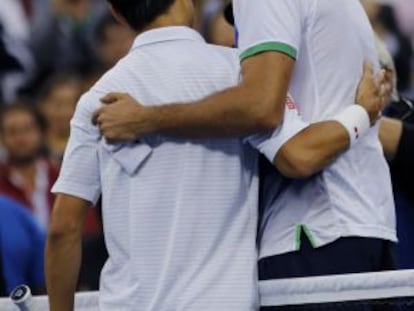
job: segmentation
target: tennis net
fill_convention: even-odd
[[[414,270],[400,270],[396,271],[370,273],[350,274],[302,278],[263,281],[260,283],[261,301],[265,311],[280,310],[326,310],[375,311],[414,310]],[[78,293],[76,299],[76,311],[98,311],[98,292]],[[47,297],[42,297],[33,297],[32,302],[28,311],[48,311]],[[0,299],[0,311],[15,311],[19,310],[10,299]]]

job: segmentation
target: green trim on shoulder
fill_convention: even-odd
[[[242,61],[250,57],[264,52],[273,51],[280,52],[296,60],[297,56],[297,50],[293,47],[287,44],[279,42],[265,42],[267,43],[262,43],[247,49],[247,50],[240,54],[240,60]]]
[[[309,228],[305,225],[302,225],[303,232],[304,232],[308,239],[310,243],[313,248],[316,248],[316,245],[314,237],[313,237],[311,232]]]

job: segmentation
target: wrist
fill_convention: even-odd
[[[159,112],[157,108],[160,108],[158,107],[149,106],[145,106],[139,111],[139,115],[136,115],[135,121],[137,122],[134,123],[139,124],[140,128],[139,130],[140,132],[140,136],[145,135],[152,134],[157,132],[160,131],[159,122]],[[144,122],[142,121],[145,120]]]
[[[333,120],[339,122],[347,131],[349,136],[350,142],[350,148],[361,139],[369,130],[371,126],[370,118],[368,112],[362,106],[358,105],[353,105],[348,107],[334,117]]]

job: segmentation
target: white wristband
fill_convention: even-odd
[[[333,118],[333,120],[339,122],[345,127],[348,132],[350,139],[350,147],[354,144],[368,132],[371,126],[370,123],[370,119],[367,111],[360,105],[355,104],[348,107],[340,113]]]

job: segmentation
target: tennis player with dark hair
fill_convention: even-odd
[[[129,54],[102,78],[79,102],[71,127],[71,134],[60,177],[53,190],[58,193],[48,240],[46,264],[48,289],[52,311],[72,310],[80,258],[81,226],[87,209],[102,193],[103,205],[104,232],[109,254],[109,258],[102,272],[100,291],[100,310],[161,310],[249,311],[258,309],[256,233],[258,187],[257,172],[257,153],[251,151],[242,138],[184,140],[160,135],[151,135],[123,144],[109,144],[91,122],[92,114],[101,106],[100,97],[114,89],[130,94],[149,104],[194,101],[237,84],[239,77],[239,61],[235,50],[206,44],[199,34],[190,28],[194,15],[193,1],[188,0],[136,2],[111,0],[112,8],[118,19],[126,23],[139,33]],[[265,153],[275,153],[275,149],[290,145],[287,141],[294,135],[294,148],[306,148],[313,156],[312,170],[319,164],[319,169],[334,158],[333,151],[347,149],[352,140],[357,144],[354,132],[352,137],[340,121],[330,121],[304,129],[309,124],[301,121],[294,100],[288,99],[285,114],[286,126],[267,134],[254,136],[247,140]],[[357,97],[362,106],[355,108],[362,111],[364,127],[370,128],[370,120],[365,110],[379,110],[378,88],[375,84],[370,67],[366,67]],[[318,147],[322,141],[326,149],[324,154]],[[321,136],[323,130],[331,130],[329,135]],[[292,174],[306,174],[292,169]],[[122,113],[129,114],[129,109],[123,109]]]
[[[110,145],[101,137],[98,127],[91,122],[94,111],[101,107],[100,98],[107,92],[118,90],[131,93],[149,103],[196,100],[237,83],[238,62],[237,55],[230,49],[208,46],[198,33],[190,28],[194,17],[193,0],[156,0],[148,1],[110,0],[114,16],[137,31],[138,35],[128,55],[106,74],[80,100],[71,123],[71,134],[59,178],[53,189],[57,196],[49,232],[46,253],[46,272],[51,311],[73,311],[74,297],[80,265],[82,226],[87,210],[102,195],[102,209],[105,240],[109,256],[101,274],[100,291],[100,311],[168,311],[172,310],[223,311],[249,311],[258,309],[256,238],[258,182],[256,171],[256,155],[239,139],[196,139],[189,141],[158,136],[146,137],[127,144]]]
[[[304,180],[283,179],[280,187],[280,174],[270,171],[269,184],[263,201],[264,217],[260,230],[260,280],[267,280],[288,277],[354,272],[375,271],[393,268],[393,249],[396,238],[395,212],[389,172],[378,137],[377,109],[368,110],[373,128],[365,127],[366,112],[355,104],[355,93],[361,72],[360,66],[365,59],[369,59],[379,71],[373,31],[359,0],[332,1],[328,0],[234,0],[235,23],[238,33],[238,46],[243,78],[239,85],[201,100],[178,104],[148,107],[140,105],[125,94],[110,94],[102,100],[110,104],[97,112],[96,117],[104,136],[111,139],[130,139],[159,133],[188,137],[198,137],[242,135],[278,127],[283,123],[286,96],[288,89],[298,104],[303,120],[311,124],[324,120],[338,120],[348,131],[352,147],[337,158],[322,172]],[[312,157],[307,158],[307,153],[283,148],[276,153],[266,151],[268,159],[276,164],[285,152],[290,167],[299,167],[297,159],[309,159],[304,163],[312,163]],[[323,137],[343,128],[339,123],[327,122]],[[272,306],[271,297],[262,297],[264,306]],[[281,172],[291,178],[308,174],[289,174],[282,167]],[[331,145],[337,152],[346,150],[347,146]],[[345,115],[336,118],[336,115],[345,109]],[[349,254],[355,254],[352,261],[347,259]],[[316,149],[328,148],[325,143]],[[271,282],[264,282],[263,286],[270,286]]]

